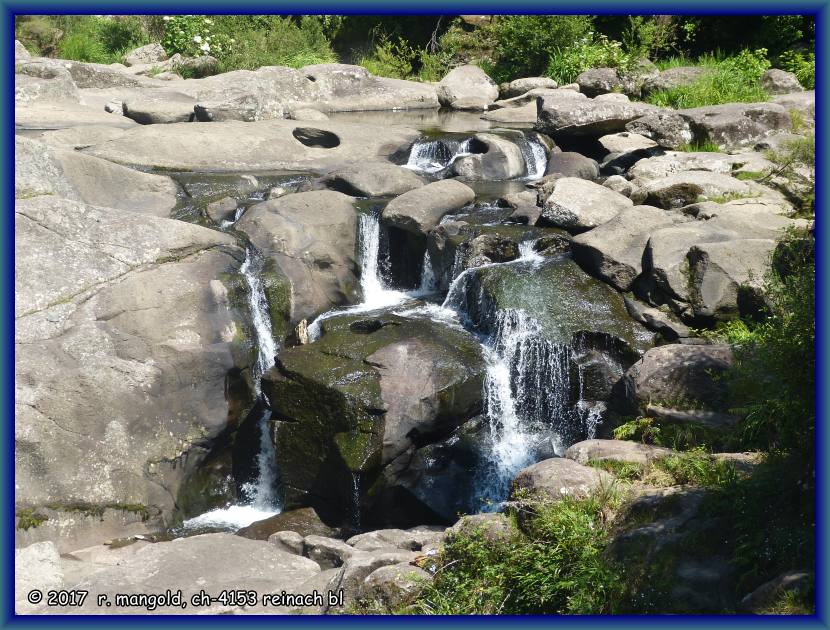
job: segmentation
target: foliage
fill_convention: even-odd
[[[394,40],[384,34],[380,38],[372,55],[361,58],[359,65],[361,65],[374,75],[400,79],[404,79],[412,75],[413,67],[419,57],[419,53],[401,39]]]
[[[511,540],[489,541],[483,532],[454,536],[445,541],[445,548],[438,558],[439,567],[433,580],[420,595],[411,612],[426,614],[593,614],[614,612],[614,602],[621,587],[620,572],[603,556],[608,534],[605,526],[608,511],[617,505],[619,498],[616,493],[604,490],[583,499],[565,497],[561,501],[535,503],[528,507],[532,511],[522,523],[524,532],[516,530]]]
[[[764,321],[725,325],[719,332],[726,339],[741,340],[736,347],[735,367],[727,375],[730,391],[738,412],[744,417],[741,427],[745,445],[774,452],[797,453],[803,458],[805,480],[811,480],[813,472],[813,446],[815,423],[814,393],[815,377],[815,280],[814,239],[802,230],[793,230],[783,239],[774,255],[772,268],[765,282],[769,315]]]
[[[669,475],[671,479],[671,485],[680,485],[691,484],[704,487],[720,487],[732,482],[736,476],[734,464],[726,460],[719,459],[712,456],[702,447],[697,447],[687,452],[674,454],[654,461],[652,467]]]
[[[793,50],[787,50],[782,53],[779,58],[779,64],[782,69],[789,71],[795,74],[800,84],[807,89],[815,89],[815,53],[811,52],[807,53]]]
[[[190,15],[164,16],[166,24],[164,36],[161,43],[169,56],[177,53],[187,57],[197,57],[203,55],[210,55],[220,59],[231,53],[236,40],[217,30],[214,19],[207,16]]]
[[[77,16],[54,16],[53,22],[63,35],[57,46],[57,53],[59,57],[78,61],[108,64],[121,61],[126,52],[149,41],[147,34],[144,30],[140,19],[134,16],[117,17]]]
[[[736,437],[728,433],[719,433],[703,425],[692,423],[684,423],[680,424],[670,423],[661,424],[657,419],[640,417],[628,421],[613,430],[613,439],[641,441],[646,444],[668,447],[682,451],[702,446],[727,448],[735,445]]]
[[[656,58],[664,56],[678,49],[680,35],[677,20],[667,15],[648,16],[638,15],[630,15],[628,19],[628,23],[621,35],[623,47],[627,54],[634,58]]]
[[[566,52],[581,41],[591,38],[592,19],[588,15],[514,15],[503,16],[495,23],[494,30],[495,45],[494,50],[495,65],[494,72],[496,81],[505,81],[527,76],[537,76],[547,71],[553,57]]]
[[[563,84],[574,82],[580,73],[591,68],[606,67],[629,69],[637,59],[623,51],[623,45],[617,41],[610,40],[604,35],[593,36],[590,32],[586,37],[582,38],[569,47],[556,52],[551,58],[545,74]]]
[[[788,191],[799,215],[809,217],[815,215],[815,138],[813,134],[802,138],[795,139],[785,143],[782,150],[767,152],[767,158],[776,164],[776,168],[771,173],[761,180],[782,176],[793,184]]]
[[[692,152],[720,152],[721,150],[718,144],[709,140],[704,140],[702,141],[697,141],[691,144],[686,144],[678,147],[677,151]]]
[[[737,55],[714,63],[710,61],[706,64],[711,70],[691,84],[670,89],[657,91],[649,95],[646,100],[652,104],[683,109],[734,102],[759,102],[768,100],[769,96],[759,85],[760,77],[770,65],[766,50],[762,48],[753,51],[743,50]]]

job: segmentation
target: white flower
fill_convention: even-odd
[[[206,42],[201,46],[201,50],[208,52],[210,51],[210,44]]]
[[[235,43],[237,41],[233,38],[231,38],[230,41],[231,43]]]
[[[202,37],[199,35],[197,35],[193,37],[193,41],[198,44],[202,42]]]
[[[209,24],[213,24],[213,21],[210,19],[205,19],[205,23]]]
[[[163,16],[163,20],[166,21],[170,21],[171,17],[169,16]]]

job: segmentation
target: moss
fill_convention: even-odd
[[[273,334],[275,339],[284,339],[289,332],[292,306],[292,300],[291,283],[279,269],[272,259],[268,259],[265,264],[262,274],[262,286],[268,304],[270,320]]]
[[[618,480],[625,481],[631,481],[639,479],[642,475],[644,471],[644,467],[640,464],[607,459],[592,459],[587,462],[587,465],[613,474]]]
[[[763,172],[749,171],[738,171],[733,174],[736,179],[743,180],[756,181],[762,179],[767,175]]]
[[[375,468],[380,465],[381,451],[382,444],[379,435],[375,432],[363,432],[359,430],[345,432],[334,434],[333,439],[339,453],[349,470],[353,472],[364,472]]]
[[[102,518],[107,509],[117,510],[137,514],[141,516],[142,521],[147,521],[150,517],[150,509],[145,505],[141,504],[113,502],[115,503],[94,504],[87,502],[73,502],[69,503],[54,503],[43,506],[51,510],[66,512],[76,512],[88,516]]]
[[[24,508],[16,512],[17,522],[16,529],[25,531],[31,528],[36,528],[45,522],[49,520],[49,517],[37,511],[33,508]]]

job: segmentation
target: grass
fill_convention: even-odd
[[[732,462],[714,457],[703,447],[697,447],[687,452],[676,452],[663,458],[655,458],[646,465],[612,460],[590,460],[587,465],[607,471],[615,476],[618,481],[628,482],[641,481],[650,485],[661,487],[680,485],[694,485],[704,487],[719,487],[732,482],[736,477],[736,469]]]
[[[759,81],[762,74],[769,66],[765,50],[760,49],[754,52],[746,50],[735,56],[719,60],[712,56],[700,59],[696,65],[708,68],[710,70],[691,84],[668,89],[655,91],[647,96],[646,101],[657,106],[685,109],[736,102],[763,102],[769,100],[769,94],[760,87]]]
[[[612,431],[615,439],[639,441],[648,444],[667,447],[680,451],[684,451],[704,446],[726,449],[735,446],[738,438],[730,433],[717,432],[703,425],[692,423],[677,424],[673,423],[662,423],[656,418],[639,417],[627,421]]]
[[[719,145],[709,140],[701,140],[690,144],[685,144],[677,148],[678,151],[687,152],[713,152],[718,153],[722,151]]]
[[[443,552],[437,557],[438,567],[431,583],[427,584],[414,604],[405,611],[417,614],[601,614],[614,612],[616,599],[621,591],[621,572],[603,555],[609,537],[606,525],[610,511],[619,506],[620,496],[611,489],[604,489],[583,499],[568,497],[556,502],[543,501],[529,506],[531,513],[522,523],[522,529],[515,527],[510,541],[491,542],[480,531],[447,539]]]

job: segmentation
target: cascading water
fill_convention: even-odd
[[[321,336],[321,323],[332,316],[350,313],[360,313],[395,306],[414,296],[408,293],[389,289],[384,281],[381,273],[380,256],[380,224],[379,217],[373,213],[360,214],[359,221],[358,247],[361,266],[360,284],[363,297],[362,302],[350,307],[330,310],[317,317],[308,328],[309,341],[313,342]]]
[[[526,174],[524,179],[528,181],[536,181],[544,176],[547,165],[547,152],[544,146],[537,140],[532,138],[522,137],[517,144],[520,149],[526,165]]]
[[[472,138],[461,141],[454,139],[426,140],[418,140],[412,146],[406,167],[412,170],[428,173],[437,173],[447,168],[457,159],[466,155],[470,155]]]
[[[239,528],[280,513],[281,507],[275,490],[278,480],[277,457],[270,431],[271,411],[266,409],[260,418],[258,424],[260,435],[257,463],[258,474],[256,480],[243,485],[242,490],[246,503],[214,510],[185,521],[185,528],[215,527],[220,528]],[[248,286],[248,305],[256,335],[258,352],[252,375],[257,395],[263,397],[260,384],[261,377],[274,365],[278,347],[273,335],[267,301],[261,279],[264,261],[254,248],[248,247],[246,258],[240,270]]]

